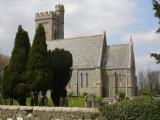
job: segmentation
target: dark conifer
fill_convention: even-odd
[[[159,20],[159,25],[160,23],[160,0],[159,1],[157,0],[153,0],[153,8],[155,11],[155,18],[156,16]],[[156,31],[159,32],[160,32],[160,28]]]
[[[159,21],[159,25],[160,23],[160,0],[159,1],[157,0],[153,0],[153,8],[155,11],[155,17],[157,17]],[[160,63],[160,54],[158,53],[151,53],[151,57],[154,57],[156,59],[157,63]],[[159,29],[158,28],[157,33],[160,33],[160,26]]]
[[[48,88],[48,82],[50,78],[50,74],[49,63],[49,56],[47,50],[46,40],[44,28],[42,24],[39,24],[38,28],[37,28],[35,36],[33,42],[33,44],[30,50],[27,66],[26,78],[29,83],[30,89],[30,91],[32,91],[34,95],[35,105],[38,105],[38,93],[41,91],[45,94]]]
[[[13,98],[17,100],[20,104],[21,105],[25,105],[26,103],[26,99],[27,89],[26,82],[24,78],[26,70],[26,63],[27,63],[30,46],[29,40],[28,33],[22,29],[21,24],[18,28],[18,31],[16,35],[14,46],[11,57],[10,62],[7,68],[5,69],[3,78],[2,83],[2,89],[3,97],[6,98]]]
[[[67,92],[66,88],[69,81],[71,77],[72,73],[71,67],[72,67],[73,62],[72,58],[72,54],[70,52],[63,49],[58,49],[58,48],[53,51],[52,51],[51,55],[52,61],[52,69],[53,75],[54,73],[53,79],[51,83],[52,87],[52,92],[51,94],[52,100],[55,106],[59,106],[60,99],[61,97],[64,98],[67,96]]]

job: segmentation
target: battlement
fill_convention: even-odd
[[[51,11],[46,11],[38,13],[35,14],[35,26],[36,30],[37,28],[40,23],[43,24],[44,28],[45,28],[46,36],[46,40],[49,41],[53,40],[54,39],[60,39],[64,38],[64,6],[61,4],[57,4],[56,6],[55,4],[55,9]]]
[[[57,16],[55,12],[51,11],[47,11],[43,12],[37,13],[35,15],[35,20],[46,19],[52,19],[54,16],[56,19],[56,15]]]
[[[55,6],[55,11],[60,11],[64,12],[64,8],[63,4],[58,4],[56,5]]]

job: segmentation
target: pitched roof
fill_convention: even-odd
[[[119,45],[107,46],[106,53],[107,57],[106,55],[107,58],[106,63],[107,61],[105,68],[106,69],[115,69],[126,68],[130,68],[131,52],[131,48],[130,44],[123,44]]]
[[[72,53],[73,59],[73,69],[93,68],[95,68],[100,67],[102,51],[102,47],[104,42],[104,35],[94,35],[96,36],[91,36],[81,37],[65,39],[60,39],[51,41],[47,41],[47,45],[48,49],[53,50],[56,48],[62,48],[66,50],[68,50]]]

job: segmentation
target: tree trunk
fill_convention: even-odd
[[[55,106],[59,106],[60,99],[59,95],[52,91],[51,94],[52,101]]]
[[[24,96],[20,97],[20,99],[18,101],[21,106],[26,106],[26,98]]]
[[[38,92],[36,90],[34,93],[34,105],[37,106],[38,106]]]

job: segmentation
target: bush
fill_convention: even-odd
[[[88,95],[89,94],[85,92],[84,91],[82,96],[84,97]]]
[[[118,95],[119,95],[119,100],[121,101],[125,99],[125,93],[120,91]]]
[[[0,97],[0,105],[4,104],[3,103],[3,99],[4,98]]]
[[[101,115],[102,115],[104,120],[159,120],[160,118],[160,100],[153,100],[149,97],[138,97],[133,100],[129,101],[125,101],[121,102],[108,106],[104,106],[100,108]]]

